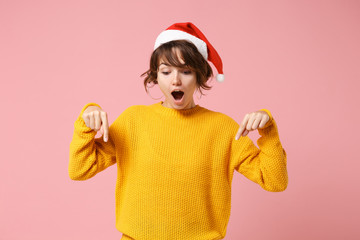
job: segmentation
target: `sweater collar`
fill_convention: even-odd
[[[195,107],[188,109],[179,109],[169,108],[162,105],[163,104],[163,100],[159,102],[152,105],[156,111],[160,112],[166,115],[173,116],[188,116],[193,115],[201,111],[203,108],[197,104],[196,103]]]

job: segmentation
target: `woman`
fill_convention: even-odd
[[[213,62],[218,71],[218,80],[223,81],[221,59],[203,34],[191,23],[176,23],[160,34],[155,42],[155,48],[150,60],[150,69],[142,75],[146,75],[144,82],[145,89],[150,84],[158,84],[166,99],[151,105],[135,105],[128,108],[108,127],[107,115],[97,103],[90,103],[85,105],[75,123],[74,133],[70,148],[69,176],[74,180],[87,180],[116,162],[118,171],[116,190],[116,227],[123,235],[122,239],[205,239],[224,239],[230,214],[231,200],[231,185],[234,169],[269,192],[285,191],[288,181],[286,162],[286,153],[281,144],[276,124],[269,110],[265,109],[246,114],[240,126],[227,115],[207,109],[195,104],[193,97],[195,91],[210,88],[206,83],[213,73],[207,60]],[[261,136],[258,140],[259,150],[253,143],[247,134],[257,128]],[[105,140],[93,138],[100,129]]]

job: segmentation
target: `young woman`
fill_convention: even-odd
[[[149,84],[158,84],[166,100],[150,105],[135,105],[129,107],[109,126],[106,112],[96,103],[89,103],[84,106],[74,125],[74,132],[70,147],[69,175],[72,180],[86,180],[112,165],[117,164],[118,173],[116,188],[116,227],[123,235],[122,239],[150,240],[157,239],[201,240],[224,239],[230,214],[231,200],[231,186],[234,170],[242,174],[268,191],[277,192],[286,190],[288,182],[286,163],[286,153],[281,144],[276,123],[268,109],[262,109],[245,115],[240,125],[227,115],[204,108],[194,102],[193,92],[211,89],[206,83],[213,74],[208,61],[212,61],[220,74],[216,77],[219,81],[223,80],[221,59],[215,50],[196,26],[189,22],[174,24],[161,33],[156,40],[155,48],[150,60],[150,69],[141,76],[145,76],[144,84],[146,91]],[[261,136],[258,140],[259,150],[246,134],[257,129]],[[96,132],[100,130],[104,138],[95,138]]]

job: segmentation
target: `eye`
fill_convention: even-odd
[[[170,73],[168,72],[162,72],[162,74],[167,75]]]
[[[185,69],[184,74],[190,74],[193,73],[189,70],[186,70]]]

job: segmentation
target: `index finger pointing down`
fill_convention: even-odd
[[[103,126],[104,134],[104,141],[106,142],[108,141],[109,127],[108,121],[107,114],[106,112],[101,112],[101,118]]]

